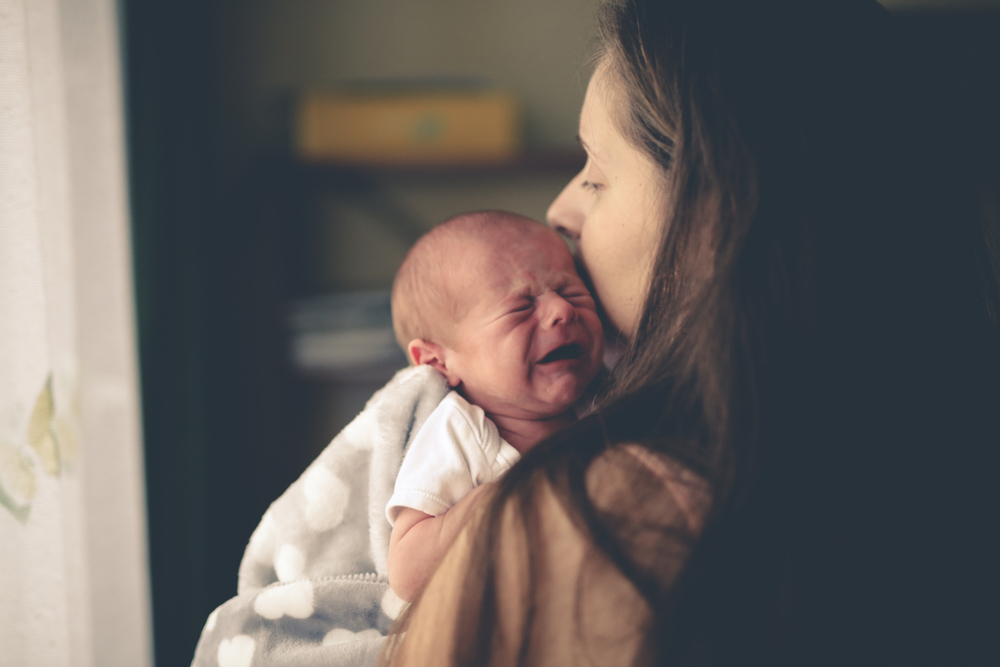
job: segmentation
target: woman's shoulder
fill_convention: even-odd
[[[612,511],[616,508],[636,505],[637,496],[649,501],[649,495],[659,497],[663,503],[675,506],[675,512],[692,532],[700,532],[711,501],[710,486],[705,478],[672,456],[635,442],[614,443],[595,458],[588,468],[586,479],[588,494],[594,503],[603,509]]]
[[[682,554],[690,548],[701,532],[712,501],[711,488],[706,479],[675,458],[644,445],[632,442],[623,442],[612,445],[594,459],[587,471],[585,479],[587,494],[595,509],[598,519],[619,541],[625,553],[641,567],[663,568],[656,564],[658,554],[665,550],[676,553],[680,557],[665,570],[653,575],[665,585],[674,579],[683,559]],[[666,563],[672,559],[662,559],[661,564]]]
[[[587,661],[604,665],[632,665],[642,647],[643,629],[652,617],[651,599],[659,599],[674,583],[700,530],[711,499],[704,479],[675,458],[636,443],[621,442],[602,449],[582,470],[558,455],[541,460],[529,455],[513,474],[493,488],[480,513],[461,534],[415,606],[393,633],[388,664],[506,664],[526,655],[525,664],[569,665]],[[565,454],[581,443],[570,438],[558,452]],[[441,655],[453,655],[453,662],[440,662]],[[528,617],[533,619],[530,633],[524,634]]]

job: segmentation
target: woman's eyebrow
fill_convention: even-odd
[[[603,162],[601,156],[582,138],[580,134],[576,134],[576,138],[588,155],[599,162]]]

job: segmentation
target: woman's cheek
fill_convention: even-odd
[[[631,294],[619,294],[611,298],[615,301],[613,308],[606,310],[608,318],[617,330],[628,338],[632,338],[635,334],[638,322],[639,316],[638,300],[634,298]]]
[[[595,277],[593,280],[595,296],[611,324],[618,331],[630,335],[631,329],[628,313],[629,309],[627,294],[621,289],[621,285],[612,280],[605,280]]]
[[[610,249],[593,262],[596,275],[592,275],[596,296],[612,325],[620,332],[629,337],[634,335],[639,316],[640,304],[643,302],[646,290],[644,281],[643,258],[633,253],[621,253]]]
[[[622,240],[626,229],[609,229],[599,224],[591,224],[586,228],[579,242],[580,253],[591,279],[595,285],[601,284],[604,288],[604,293],[599,299],[603,302],[608,295],[607,286],[615,280],[627,263],[622,261]]]

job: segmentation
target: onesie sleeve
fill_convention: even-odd
[[[392,495],[386,507],[387,518],[392,525],[401,508],[410,507],[433,516],[443,514],[477,486],[496,478],[510,467],[519,456],[515,449],[500,438],[496,427],[480,407],[470,404],[456,392],[451,392],[429,416],[405,454]]]

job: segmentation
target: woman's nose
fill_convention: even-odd
[[[557,326],[568,324],[576,320],[577,316],[576,308],[564,298],[557,293],[553,292],[543,296],[539,299],[542,303],[542,324],[544,328],[553,328]]]
[[[582,171],[568,183],[550,206],[546,215],[547,223],[559,234],[575,242],[579,240],[582,230],[585,216],[582,205],[582,199],[583,191],[581,186],[584,176]]]

